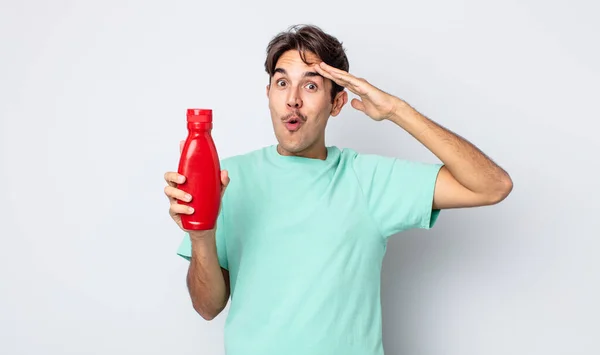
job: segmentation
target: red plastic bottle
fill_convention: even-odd
[[[221,199],[220,161],[217,152],[211,133],[213,127],[212,120],[212,110],[202,109],[187,109],[187,123],[188,135],[182,150],[179,164],[178,173],[186,177],[186,181],[177,187],[190,194],[192,198],[191,202],[178,201],[178,203],[193,207],[195,212],[190,215],[181,214],[182,225],[185,230],[210,230],[214,228],[217,220]]]

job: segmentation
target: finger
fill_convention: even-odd
[[[230,180],[229,176],[228,175],[228,171],[226,170],[222,170],[221,173],[221,182],[224,187],[225,187],[229,184]]]
[[[192,207],[176,203],[171,203],[169,210],[170,214],[174,215],[177,214],[182,214],[189,215],[191,214],[195,211]]]
[[[321,68],[327,71],[327,72],[343,74],[341,73],[347,73],[347,72],[332,66],[323,61],[318,64],[318,66]]]
[[[326,69],[319,65],[318,65],[314,67],[317,71],[320,74],[324,77],[331,80],[335,82],[339,85],[346,87],[348,87],[350,84],[347,79],[346,79],[340,74],[328,69]]]
[[[314,66],[314,69],[321,75],[326,78],[331,80],[335,80],[329,70],[324,69],[321,65],[318,64]]]
[[[179,146],[180,150],[180,154],[182,153],[185,142],[185,140],[181,140]]]
[[[347,72],[336,68],[325,63],[326,62],[322,62],[317,66],[327,72],[332,76],[337,79],[345,82],[349,84],[356,85],[358,84],[358,78]]]
[[[365,112],[366,108],[363,102],[355,98],[351,100],[351,106],[356,109],[360,111]]]
[[[164,192],[166,196],[173,200],[176,199],[185,202],[190,202],[192,198],[190,194],[186,192],[171,186],[167,186],[164,188]]]
[[[222,170],[224,171],[221,171],[221,181],[222,185],[221,192],[221,196],[222,198],[229,184],[230,180],[230,179],[226,170]]]
[[[185,176],[181,175],[176,172],[166,172],[164,176],[165,181],[171,186],[176,186],[176,184],[180,184],[184,182],[185,182]]]
[[[364,89],[361,88],[360,80],[348,73],[334,68],[328,65],[323,62],[319,63],[321,64],[314,66],[318,73],[327,78],[348,89],[355,94],[359,95],[363,95],[366,93]]]

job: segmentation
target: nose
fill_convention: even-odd
[[[287,106],[290,108],[297,109],[302,107],[302,101],[298,94],[295,90],[290,90],[290,93],[287,99]]]

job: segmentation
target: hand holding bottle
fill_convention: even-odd
[[[186,177],[176,172],[165,172],[164,178],[167,184],[164,190],[165,195],[169,198],[170,203],[169,214],[175,222],[182,230],[186,231],[182,224],[181,215],[192,215],[194,212],[192,208],[183,204],[181,204],[177,201],[189,202],[195,197],[178,188],[178,185],[185,182]],[[220,174],[221,180],[221,199],[223,196],[226,188],[230,180],[228,176],[228,172],[226,170],[222,170]],[[180,141],[180,152],[181,153],[185,141]]]

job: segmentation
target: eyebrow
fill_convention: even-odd
[[[324,78],[323,76],[316,72],[311,71],[309,72],[305,72],[303,73],[303,77],[319,77]],[[280,73],[284,75],[287,75],[287,73],[285,69],[281,68],[277,68],[274,70],[274,74],[276,73]]]

